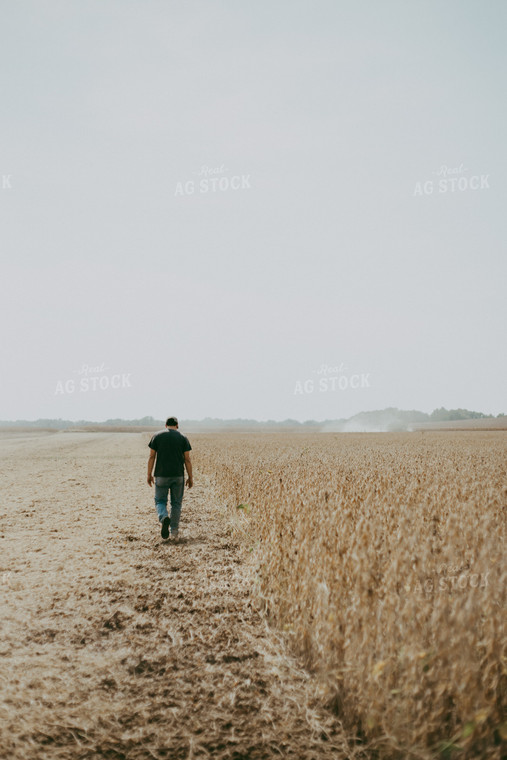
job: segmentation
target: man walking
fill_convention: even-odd
[[[148,462],[148,474],[147,481],[150,488],[155,481],[155,491],[154,500],[161,526],[161,537],[167,540],[171,528],[171,538],[178,539],[179,524],[184,488],[184,466],[188,476],[186,484],[190,489],[193,485],[192,468],[190,457],[191,446],[189,440],[178,431],[178,421],[176,417],[170,417],[166,420],[165,429],[153,435],[148,445],[151,450]],[[171,513],[169,518],[167,511],[168,494],[170,489]],[[154,477],[152,473],[154,464],[155,468]]]

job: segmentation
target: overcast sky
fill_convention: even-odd
[[[0,4],[0,189],[1,313],[0,419],[55,417],[98,420],[175,414],[182,418],[326,419],[392,406],[429,412],[436,407],[464,407],[495,414],[507,410],[506,118],[507,4],[501,0],[249,0],[136,0],[2,0]]]

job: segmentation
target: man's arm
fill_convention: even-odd
[[[155,463],[156,457],[156,451],[151,448],[148,463],[147,481],[148,485],[152,486],[154,479],[152,474]]]
[[[188,477],[186,484],[190,489],[193,485],[192,466],[190,456],[190,452],[185,450],[184,455],[184,464],[187,471]]]

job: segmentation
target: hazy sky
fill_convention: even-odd
[[[306,0],[167,0],[0,0],[0,180],[1,322],[0,419],[55,417],[99,420],[175,414],[182,418],[326,419],[389,406],[428,411],[441,406],[507,413],[506,117],[507,5],[503,0]]]

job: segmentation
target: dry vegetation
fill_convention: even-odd
[[[199,466],[214,476],[222,498],[238,514],[237,529],[254,547],[254,560],[257,564],[257,589],[269,620],[284,631],[293,649],[324,687],[328,706],[337,712],[348,731],[367,740],[379,756],[416,757],[502,758],[506,752],[507,727],[505,710],[507,678],[505,524],[507,502],[506,433],[436,433],[285,436],[273,435],[202,437],[199,449]]]
[[[507,498],[506,433],[322,434],[191,435],[196,487],[185,493],[181,523],[181,543],[161,541],[151,492],[145,483],[148,433],[52,433],[0,435],[2,516],[0,681],[0,756],[9,760],[190,758],[249,759],[284,757],[296,760],[328,758],[501,758],[505,739],[506,641],[505,513]]]

